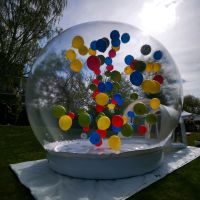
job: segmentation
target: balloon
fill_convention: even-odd
[[[115,151],[119,151],[121,147],[121,142],[120,137],[116,135],[112,135],[108,140],[108,144],[109,148],[110,148]]]
[[[72,71],[76,72],[80,72],[82,70],[83,66],[82,62],[80,60],[76,59],[74,60],[72,60],[71,64],[70,62],[70,67]]]
[[[111,123],[109,118],[107,116],[103,116],[101,117],[100,117],[97,123],[97,125],[98,129],[103,130],[105,130],[109,128]]]
[[[151,51],[151,46],[147,44],[146,44],[142,46],[140,51],[142,51],[140,52],[144,55],[148,55]]]
[[[115,133],[119,133],[121,130],[121,128],[118,128],[112,125],[112,131]]]
[[[107,65],[111,65],[112,63],[112,59],[110,57],[106,57],[105,60],[105,64]]]
[[[92,83],[92,85],[91,83],[89,87],[90,89],[90,90],[94,91],[98,88],[97,87],[96,85]]]
[[[101,64],[101,62],[98,56],[89,56],[87,60],[87,65],[89,69],[93,71],[99,69],[99,68]]]
[[[137,100],[138,98],[138,93],[135,92],[131,94],[130,97],[132,100]]]
[[[110,37],[113,41],[115,39],[119,39],[120,35],[119,31],[115,30],[113,30],[112,32],[111,30]]]
[[[143,76],[140,72],[136,71],[134,71],[130,76],[130,80],[133,85],[140,86],[142,84],[143,80]]]
[[[160,83],[161,84],[162,84],[164,80],[163,76],[157,74],[157,75],[154,76],[153,80],[154,80]]]
[[[114,115],[112,118],[112,125],[113,125],[118,128],[122,127],[124,122],[123,118],[121,117],[123,116],[118,115]]]
[[[101,139],[99,143],[94,146],[98,147],[101,146],[103,144],[102,139]]]
[[[100,135],[101,138],[105,138],[107,133],[106,130],[100,130],[98,128],[96,132]]]
[[[139,62],[136,62],[134,67],[136,71],[143,72],[145,70],[146,66],[145,62],[141,61],[137,61]]]
[[[105,63],[105,57],[102,55],[98,55],[99,58],[101,62],[101,66],[102,65]]]
[[[121,134],[126,137],[130,137],[133,133],[133,127],[129,124],[127,123],[123,125],[121,129]]]
[[[152,81],[152,88],[150,92],[150,93],[155,94],[159,93],[160,91],[160,83],[156,81],[152,80],[151,83]]]
[[[104,39],[99,39],[98,41],[97,39],[96,45],[96,49],[101,52],[105,52],[107,48],[107,41]]]
[[[120,46],[117,47],[113,46],[112,45],[112,50],[113,48],[116,52],[120,50]]]
[[[107,94],[105,93],[100,93],[96,95],[95,100],[97,104],[103,106],[107,104],[109,100],[109,98]]]
[[[161,68],[161,64],[159,63],[153,63],[153,72],[159,72]]]
[[[147,113],[148,112],[147,108],[144,103],[140,102],[138,103],[136,103],[133,108],[133,112],[134,111],[136,115],[143,115]]]
[[[99,84],[99,80],[98,79],[94,79],[92,82],[93,84],[98,85]]]
[[[109,65],[105,68],[109,71],[112,71],[114,67],[112,66],[114,65]]]
[[[97,103],[96,108],[97,113],[98,112],[102,112],[104,110],[104,106],[98,105]]]
[[[112,104],[108,104],[108,109],[110,110],[114,110],[116,105],[111,103]]]
[[[131,63],[134,59],[135,58],[131,55],[127,55],[124,60],[127,65],[130,65]]]
[[[155,51],[153,55],[153,58],[156,60],[160,60],[163,56],[163,55],[162,51],[158,50],[159,51]]]
[[[113,99],[114,97],[114,99],[117,103],[121,102],[123,98],[121,94],[118,93],[114,94]]]
[[[80,114],[78,117],[78,121],[80,126],[83,127],[89,127],[90,123],[91,123],[91,119],[89,114],[85,112],[81,113]]]
[[[79,116],[81,113],[85,113],[86,111],[86,109],[84,108],[79,108],[78,113]]]
[[[120,46],[120,42],[121,44],[120,39],[116,38],[118,39],[113,39],[111,42],[111,43],[113,47],[117,47]]]
[[[107,91],[112,91],[113,87],[113,86],[112,82],[109,82],[109,81],[105,83],[106,92]]]
[[[101,38],[106,42],[106,49],[110,44],[110,42],[108,38],[104,37],[105,38]]]
[[[116,56],[116,51],[113,49],[111,49],[108,54],[110,58],[112,58]]]
[[[80,47],[84,45],[84,39],[80,36],[75,36],[72,40],[72,47],[79,49]]]
[[[155,110],[159,108],[160,106],[160,100],[158,98],[154,98],[150,100],[150,107]]]
[[[106,90],[106,86],[104,82],[99,82],[98,86],[98,90],[101,92],[104,92]]]
[[[121,41],[124,43],[128,43],[130,39],[130,35],[127,33],[123,33],[121,37]]]
[[[83,127],[83,132],[87,132],[86,133],[90,131],[90,128],[88,127]]]
[[[95,56],[96,55],[96,51],[90,48],[88,50],[89,55],[91,55]]]
[[[88,137],[86,133],[81,133],[81,139],[87,139],[87,137]]]
[[[99,134],[95,132],[94,132],[90,135],[89,139],[90,141],[93,145],[97,145],[101,140],[101,138]]]
[[[115,71],[112,71],[111,75],[111,79],[116,82],[120,82],[121,80],[121,75],[119,71],[113,70]]]
[[[141,124],[138,128],[138,131],[140,135],[146,135],[144,134],[148,131],[147,130],[146,126],[142,125]]]
[[[145,119],[147,123],[151,124],[155,124],[157,121],[157,116],[155,114],[151,113],[147,115]]]
[[[160,86],[159,82],[152,80],[144,80],[141,86],[142,90],[147,93],[154,94],[159,93],[160,91]]]
[[[126,66],[124,69],[124,73],[128,75],[130,75],[133,71],[134,70],[130,67],[132,66]]]
[[[97,78],[97,79],[102,81],[103,79],[102,75],[98,75]]]
[[[128,119],[128,117],[124,116],[122,116],[123,120],[123,125],[127,123]]]
[[[111,103],[117,105],[118,104],[114,99],[113,97],[111,100]]]
[[[93,99],[95,99],[98,93],[99,94],[100,93],[98,89],[94,91],[92,95]]]
[[[134,113],[135,112],[129,111],[128,110],[127,116],[131,118],[133,118],[135,116]]]
[[[75,117],[75,116],[74,112],[70,112],[69,111],[68,116],[72,118],[70,119],[74,119]]]
[[[118,82],[114,82],[113,85],[113,90],[117,91],[118,90],[120,89],[120,84]]]
[[[59,122],[59,126],[61,130],[66,131],[70,129],[72,125],[72,121],[71,117],[68,116],[68,115],[64,115],[60,117]]]
[[[88,53],[88,48],[87,47],[83,45],[84,46],[81,46],[78,50],[79,54],[84,56],[85,55]]]
[[[146,63],[146,66],[145,71],[148,72],[152,72],[153,70],[153,63]]]
[[[52,106],[52,113],[54,117],[59,118],[64,115],[66,114],[66,110],[63,106],[59,105],[56,105]]]
[[[103,116],[104,116],[106,115],[102,112],[98,112],[100,113],[96,116],[95,120],[96,122],[97,123],[99,119]]]
[[[70,49],[66,51],[66,55],[65,53],[67,59],[71,61],[76,59],[76,54],[74,50]]]
[[[111,76],[111,72],[109,71],[105,71],[105,73],[104,73],[106,77],[110,77]]]
[[[90,48],[93,50],[96,50],[96,41],[92,41],[90,44]]]

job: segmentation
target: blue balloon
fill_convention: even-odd
[[[122,99],[123,101],[123,98],[121,94],[117,93],[114,95],[114,99],[118,104]]]
[[[129,111],[128,110],[127,116],[131,118],[133,118],[135,116],[134,113],[135,112]]]
[[[112,59],[109,57],[107,57],[105,58],[105,62],[107,65],[111,65],[112,63]]]
[[[89,139],[91,143],[95,145],[99,143],[100,143],[101,139],[100,135],[98,133],[94,132],[90,135]]]
[[[114,30],[110,33],[110,37],[113,41],[115,39],[119,39],[120,35],[119,31],[115,30]]]
[[[98,87],[98,88],[100,92],[104,92],[106,89],[105,83],[103,82],[99,82]]]
[[[107,48],[107,42],[103,39],[99,39],[98,41],[97,39],[96,45],[96,49],[101,52],[105,52]]]
[[[121,41],[124,43],[130,42],[129,41],[130,39],[130,35],[127,33],[123,33],[121,37]]]
[[[112,46],[117,47],[119,47],[121,42],[120,41],[119,39],[115,39],[111,41]]]
[[[134,71],[130,76],[130,80],[132,84],[136,86],[140,86],[141,85],[143,81],[143,77],[142,73],[138,71]]]
[[[119,133],[121,129],[122,128],[118,128],[112,125],[111,127],[113,132],[115,133]]]
[[[96,50],[96,42],[98,41],[92,41],[90,45],[90,48],[94,50]]]
[[[124,60],[127,65],[130,65],[131,63],[134,59],[135,58],[131,55],[127,55]]]
[[[160,60],[161,59],[163,55],[162,51],[158,50],[159,51],[155,51],[153,55],[153,58],[156,60]]]
[[[112,91],[113,87],[113,86],[112,82],[106,82],[105,85],[107,91]]]

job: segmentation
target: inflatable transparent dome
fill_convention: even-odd
[[[136,153],[140,155],[144,152],[152,152],[152,149],[162,149],[163,147],[170,138],[172,132],[178,122],[181,110],[182,102],[182,89],[180,75],[176,66],[168,51],[155,39],[145,34],[133,26],[121,23],[101,21],[103,22],[91,22],[78,25],[66,30],[47,44],[33,66],[32,73],[27,82],[26,97],[26,102],[30,123],[37,138],[46,150],[53,155],[59,154],[61,155],[86,156],[117,156],[125,154]]]

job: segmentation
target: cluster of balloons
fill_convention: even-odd
[[[114,30],[110,32],[109,37],[103,37],[99,39],[91,41],[88,48],[85,44],[83,37],[78,35],[73,37],[72,42],[72,48],[66,51],[66,58],[70,63],[70,67],[73,72],[80,72],[83,67],[83,63],[77,56],[79,53],[79,57],[89,55],[86,59],[86,64],[89,70],[91,70],[96,76],[89,86],[91,92],[91,96],[95,102],[97,115],[95,118],[96,126],[95,124],[96,130],[92,130],[91,125],[93,120],[90,114],[84,110],[79,111],[77,116],[78,122],[82,130],[81,138],[85,139],[88,138],[91,143],[97,147],[101,146],[105,137],[108,136],[108,132],[112,131],[112,136],[108,138],[108,147],[117,152],[121,147],[120,133],[125,137],[129,137],[133,135],[135,125],[137,124],[136,119],[137,116],[144,116],[146,122],[150,125],[157,123],[157,117],[154,113],[160,106],[160,100],[156,98],[151,99],[148,105],[145,104],[141,101],[135,103],[132,109],[127,114],[127,116],[117,114],[113,114],[110,118],[103,111],[107,109],[113,111],[124,104],[124,97],[119,93],[120,83],[123,75],[118,71],[114,69],[113,60],[117,55],[117,53],[120,49],[120,45],[128,43],[131,39],[129,33],[123,33],[121,36],[118,30]],[[163,56],[162,51],[158,50],[152,53],[152,62],[145,62],[141,60],[135,59],[133,55],[129,54],[124,57],[124,62],[126,66],[124,68],[124,74],[130,77],[129,79],[133,86],[137,86],[145,93],[152,94],[156,94],[160,92],[164,79],[160,72],[162,67],[159,61]],[[72,120],[75,116],[75,114],[71,112],[67,115],[64,107],[60,105],[57,105],[52,108],[53,115],[59,119],[58,125],[64,132],[70,129],[72,125]],[[143,56],[148,56],[152,50],[151,45],[145,44],[141,47],[140,51]],[[143,124],[137,125],[137,130],[140,135],[144,135],[149,129]],[[135,92],[130,95],[130,100],[134,101],[139,99],[139,94]],[[152,76],[146,80],[144,75],[148,73]],[[102,72],[103,65],[106,70]],[[135,117],[134,126],[133,124],[133,120]]]

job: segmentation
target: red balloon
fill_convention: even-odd
[[[75,115],[73,112],[69,112],[69,114],[68,114],[71,119],[74,119]]]
[[[96,69],[95,71],[94,69],[94,73],[97,75],[100,75],[101,74],[101,70],[100,69]]]
[[[145,134],[147,131],[147,127],[143,125],[141,125],[138,127],[138,131],[140,135],[145,135]]]
[[[100,81],[101,80],[95,79],[92,81],[93,84],[98,85]]]
[[[123,118],[119,115],[114,115],[112,118],[112,124],[117,128],[118,128],[122,127],[124,122]]]
[[[162,84],[164,79],[163,76],[159,75],[155,75],[153,79],[154,80],[160,83],[161,84]]]
[[[111,103],[117,105],[118,104],[114,99],[113,97],[111,100]]]
[[[111,49],[108,54],[110,58],[112,58],[116,56],[116,51],[113,49]]]
[[[101,65],[101,61],[99,57],[97,56],[91,55],[93,56],[89,56],[87,60],[87,65],[90,70],[94,71],[98,69],[99,69],[100,65]]]
[[[112,71],[114,67],[112,66],[114,65],[107,65],[106,69],[109,71]]]
[[[105,138],[106,136],[106,130],[99,130],[99,128],[96,132],[102,137],[100,138]]]
[[[95,99],[96,95],[100,93],[100,91],[98,89],[94,91],[92,95],[93,99]]]
[[[83,130],[83,132],[87,132],[86,133],[90,131],[90,128],[88,127],[84,127]]]
[[[130,65],[130,66],[134,71],[135,69],[135,64],[139,61],[137,60],[133,60]]]
[[[103,142],[102,143],[102,138],[98,144],[96,144],[96,148],[97,147],[101,146]]]
[[[102,112],[104,110],[104,106],[98,105],[97,103],[96,108],[97,113],[98,112]]]

